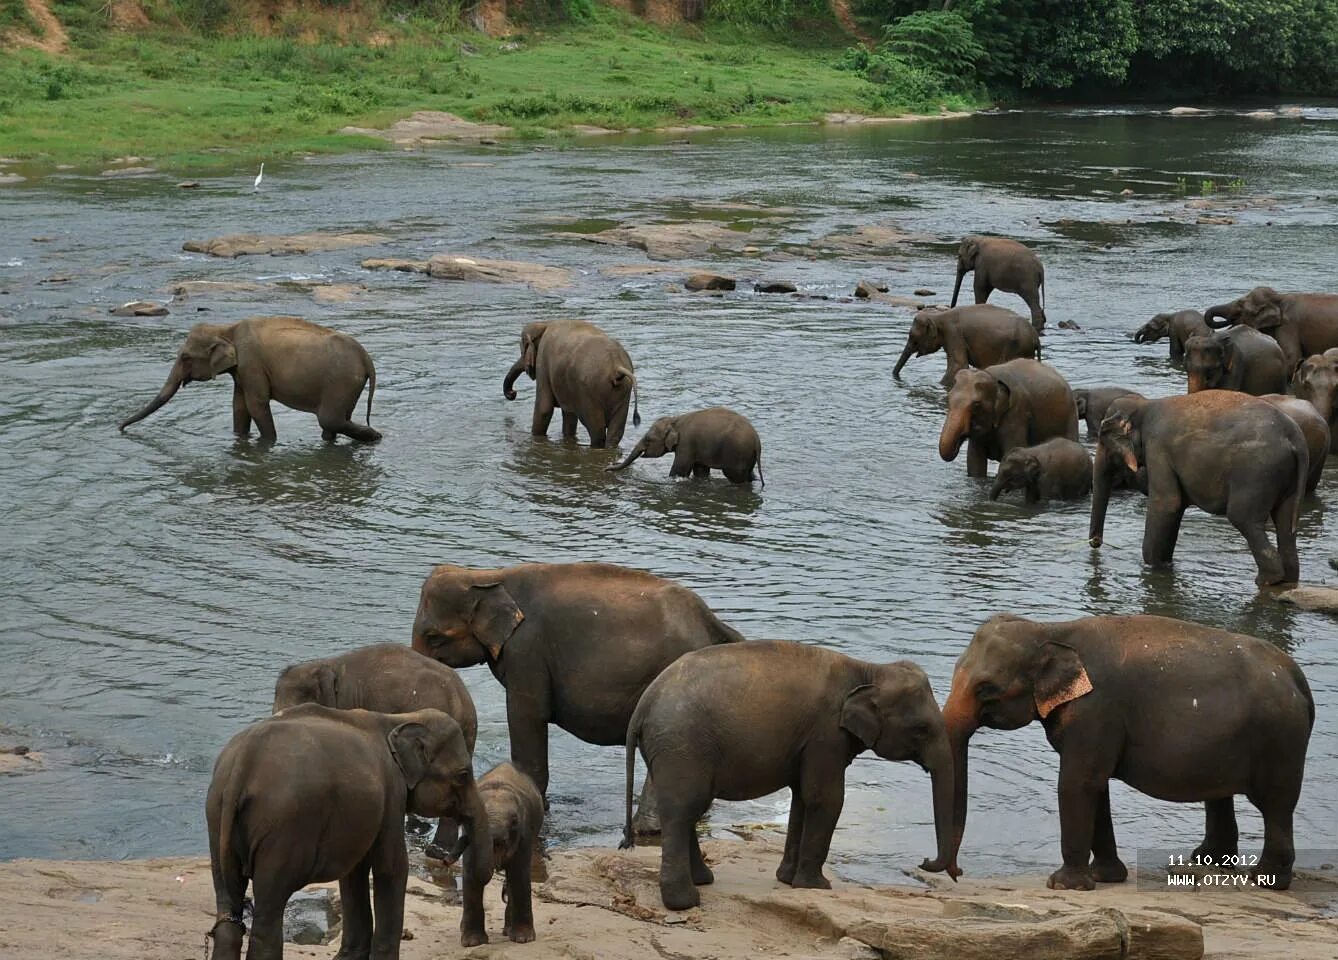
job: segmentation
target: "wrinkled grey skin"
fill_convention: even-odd
[[[1328,422],[1331,438],[1330,453],[1338,453],[1338,347],[1307,358],[1298,367],[1292,383],[1292,391],[1297,397],[1309,401]]]
[[[703,649],[683,656],[660,674],[644,693],[629,724],[626,747],[626,830],[622,847],[632,846],[631,814],[634,760],[638,745],[654,782],[663,825],[660,889],[664,905],[671,910],[688,909],[700,903],[697,887],[714,881],[702,857],[695,828],[712,799],[751,800],[790,786],[791,804],[785,847],[776,878],[796,888],[830,888],[822,870],[844,800],[845,768],[866,749],[889,761],[913,760],[931,775],[939,851],[923,868],[961,874],[947,854],[953,789],[950,757],[943,720],[924,671],[910,662],[871,664],[813,645],[782,641],[755,641]]]
[[[503,895],[506,902],[503,935],[517,943],[531,943],[536,937],[532,912],[531,867],[535,852],[541,849],[540,834],[544,818],[543,798],[531,779],[510,763],[501,763],[479,779],[478,788],[486,813],[492,845],[493,870],[505,873]],[[463,909],[461,923],[461,945],[472,947],[489,942],[485,926],[483,894],[491,875],[477,876],[466,863],[462,879]]]
[[[1086,423],[1088,440],[1095,439],[1099,431],[1100,422],[1104,417],[1110,405],[1117,399],[1128,396],[1142,399],[1142,394],[1126,388],[1114,386],[1087,388],[1074,388],[1073,392],[1078,418]]]
[[[186,383],[210,380],[225,373],[233,377],[233,433],[248,436],[253,419],[264,442],[278,439],[270,407],[271,399],[299,411],[315,413],[327,443],[340,434],[364,442],[377,442],[382,434],[369,427],[371,405],[376,385],[375,367],[363,347],[352,337],[294,316],[253,317],[231,325],[199,324],[190,330],[163,387],[151,403],[119,424],[120,431],[159,410]],[[368,386],[365,427],[351,421],[363,386]]]
[[[1157,616],[1100,616],[1047,624],[1006,614],[993,617],[980,627],[957,663],[943,715],[954,760],[953,859],[964,834],[968,793],[967,746],[978,728],[1016,730],[1038,720],[1059,758],[1058,803],[1063,864],[1046,882],[1052,889],[1093,890],[1095,883],[1123,882],[1128,872],[1118,853],[1111,815],[1109,781],[1116,778],[1147,795],[1169,802],[1205,802],[1207,830],[1194,856],[1229,857],[1239,853],[1233,794],[1245,794],[1264,816],[1263,854],[1251,874],[1276,877],[1275,890],[1289,887],[1294,856],[1292,816],[1303,782],[1306,750],[1314,720],[1314,701],[1303,673],[1287,654],[1266,640]]]
[[[1260,286],[1255,288],[1236,300],[1212,307],[1204,315],[1209,326],[1218,329],[1234,324],[1245,324],[1275,338],[1283,350],[1286,372],[1290,377],[1304,358],[1338,347],[1338,294],[1304,293],[1282,293],[1272,288]]]
[[[913,319],[906,344],[893,370],[893,376],[899,378],[901,370],[911,356],[927,356],[941,349],[947,354],[947,368],[940,383],[950,387],[958,370],[969,367],[984,368],[1021,357],[1041,359],[1040,339],[1028,320],[1016,313],[987,303],[945,310],[932,308],[919,311]]]
[[[1255,582],[1261,586],[1297,582],[1299,575],[1296,535],[1297,518],[1309,472],[1307,441],[1295,421],[1272,403],[1235,391],[1208,390],[1181,396],[1150,400],[1125,398],[1115,401],[1102,424],[1094,463],[1094,482],[1089,541],[1094,548],[1102,545],[1105,514],[1114,479],[1125,470],[1136,476],[1148,498],[1142,551],[1144,563],[1154,567],[1171,565],[1184,511],[1191,506],[1229,519],[1247,541],[1259,571]],[[1277,534],[1277,549],[1271,544],[1266,531],[1270,519]]]
[[[591,448],[616,447],[624,434],[629,404],[633,405],[633,426],[640,424],[639,412],[635,407],[637,388],[632,361],[621,344],[592,323],[580,320],[532,321],[522,331],[520,356],[504,378],[503,393],[507,400],[517,399],[513,386],[522,371],[537,383],[531,434],[545,437],[555,409],[562,409],[562,438],[575,441],[577,421],[588,430]]]
[[[338,709],[362,709],[385,713],[408,713],[423,709],[437,709],[452,717],[460,727],[472,757],[477,733],[476,709],[467,689],[454,670],[401,644],[379,644],[358,649],[342,655],[303,662],[287,667],[276,681],[273,713],[304,703],[314,703]],[[442,860],[455,844],[459,825],[444,817],[425,853],[431,857]]]
[[[956,280],[950,307],[956,307],[962,281],[966,273],[974,271],[974,297],[977,304],[985,303],[994,289],[1017,294],[1027,303],[1033,326],[1037,333],[1042,332],[1047,322],[1043,306],[1044,294],[1044,269],[1038,257],[1020,242],[1002,237],[982,236],[969,236],[962,239],[958,247]]]
[[[1211,334],[1211,329],[1204,320],[1203,314],[1196,310],[1188,309],[1175,312],[1160,313],[1143,325],[1133,336],[1136,343],[1150,343],[1165,339],[1169,339],[1169,356],[1172,363],[1178,365],[1183,362],[1185,342],[1192,336]]]
[[[1288,377],[1282,349],[1274,339],[1247,326],[1238,325],[1209,335],[1191,337],[1186,343],[1185,367],[1189,393],[1207,389],[1235,390],[1257,396],[1285,391]]]
[[[986,477],[988,460],[1000,460],[1013,448],[1034,445],[1055,436],[1078,440],[1076,406],[1068,383],[1051,367],[1036,360],[1018,359],[982,370],[960,370],[948,395],[948,412],[940,435],[939,450],[942,459],[950,462],[956,459],[962,444],[966,441],[968,477]]]
[[[1274,404],[1291,418],[1301,430],[1306,442],[1310,466],[1306,486],[1306,493],[1313,493],[1317,487],[1325,467],[1332,438],[1328,423],[1308,401],[1282,394],[1268,394],[1260,398]]]
[[[747,483],[759,478],[765,486],[761,463],[761,441],[751,423],[741,414],[723,407],[713,407],[676,416],[657,419],[622,462],[606,468],[611,471],[622,470],[641,457],[658,458],[670,453],[675,454],[669,476],[707,478],[712,468],[720,469],[732,483]]]
[[[1039,445],[1012,449],[1001,461],[990,494],[991,500],[997,500],[1003,492],[1022,489],[1027,503],[1058,499],[1066,500],[1083,498],[1090,492],[1092,484],[1092,460],[1082,444],[1065,438],[1053,438]]]
[[[470,754],[457,723],[438,710],[388,714],[302,704],[252,725],[233,737],[218,756],[205,803],[217,914],[213,931],[215,960],[239,960],[245,930],[242,910],[248,882],[255,901],[247,960],[279,960],[283,954],[283,913],[291,894],[309,884],[339,880],[344,924],[339,958],[399,958],[408,865],[403,826],[406,812],[426,817],[451,817],[463,822],[463,844],[471,869],[481,875],[491,874],[491,845],[483,841],[488,829],[483,803],[474,782]],[[369,875],[375,886],[375,910],[369,898]]]

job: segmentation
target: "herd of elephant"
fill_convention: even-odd
[[[1097,616],[1050,624],[1002,614],[981,625],[958,660],[941,710],[924,671],[910,661],[871,664],[813,644],[744,639],[690,590],[649,573],[602,563],[526,564],[493,571],[440,565],[424,581],[410,645],[384,644],[288,668],[277,681],[273,714],[235,735],[216,761],[206,809],[217,908],[215,957],[237,960],[245,938],[245,892],[253,891],[250,960],[282,957],[282,916],[289,897],[306,884],[338,880],[344,910],[340,960],[398,957],[407,877],[405,814],[440,819],[428,856],[461,864],[463,946],[488,942],[482,892],[496,870],[505,871],[505,937],[534,940],[529,861],[539,848],[549,783],[548,726],[553,723],[585,742],[626,749],[626,847],[638,832],[661,832],[660,896],[669,910],[690,909],[713,878],[695,829],[713,799],[750,800],[789,787],[792,803],[777,880],[795,887],[829,887],[822,870],[843,805],[845,770],[860,752],[918,764],[930,774],[937,850],[920,867],[957,877],[968,802],[967,743],[979,727],[1013,730],[1039,720],[1058,755],[1061,865],[1047,881],[1052,888],[1087,890],[1128,877],[1113,835],[1109,784],[1114,777],[1159,800],[1205,803],[1206,829],[1195,856],[1223,859],[1239,853],[1233,796],[1243,794],[1264,817],[1264,848],[1251,872],[1259,886],[1287,889],[1294,860],[1292,817],[1301,789],[1315,703],[1301,669],[1284,651],[1261,639],[1158,616]],[[1092,496],[1090,544],[1100,546],[1110,491],[1124,486],[1147,494],[1144,561],[1168,564],[1188,506],[1226,516],[1248,540],[1263,585],[1297,580],[1296,519],[1304,493],[1315,488],[1338,423],[1338,296],[1256,289],[1228,305],[1156,316],[1134,335],[1139,344],[1169,338],[1172,359],[1188,371],[1188,394],[1152,400],[1117,386],[1075,391],[1042,357],[1044,269],[1032,250],[1004,237],[967,237],[959,247],[952,306],[917,312],[894,376],[912,356],[946,352],[947,411],[938,450],[950,462],[966,444],[968,475],[985,478],[989,460],[1000,462],[990,496],[1020,488],[1028,500]],[[121,428],[154,413],[186,383],[232,375],[234,432],[276,439],[269,401],[317,414],[324,439],[380,440],[369,424],[376,370],[355,339],[295,317],[263,317],[191,329],[160,394]],[[566,439],[582,424],[595,448],[620,444],[630,409],[639,425],[634,365],[623,346],[589,322],[559,320],[526,324],[502,393],[511,401],[521,372],[536,382],[532,433],[544,436],[557,409]],[[658,419],[620,464],[674,453],[671,476],[706,476],[715,468],[737,484],[762,479],[760,438],[745,417],[722,407]],[[455,669],[484,663],[505,689],[511,761],[474,778],[475,708]],[[996,288],[1024,298],[1030,318],[985,303]],[[648,768],[636,820],[632,816],[636,752]],[[965,273],[974,272],[975,306],[956,306]],[[1094,459],[1077,440],[1080,417],[1097,443]],[[366,425],[351,419],[367,386]]]

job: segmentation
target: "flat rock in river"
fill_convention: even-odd
[[[153,301],[132,301],[111,309],[110,314],[117,316],[163,316],[169,313],[168,308],[161,303]]]
[[[594,233],[559,232],[553,236],[593,243],[628,247],[645,251],[649,258],[655,260],[674,260],[705,256],[710,253],[729,252],[741,252],[756,235],[750,233],[734,230],[713,222],[691,221],[687,222],[648,224],[625,224]]]
[[[1282,602],[1292,604],[1306,610],[1338,614],[1338,587],[1330,586],[1299,586],[1292,589],[1283,591],[1277,594],[1277,599]]]
[[[401,145],[411,145],[442,141],[485,141],[509,134],[512,129],[503,125],[475,123],[446,112],[425,110],[416,112],[384,129],[348,126],[339,130],[340,134],[370,136],[386,140]]]
[[[180,282],[172,286],[171,291],[175,298],[184,300],[190,297],[199,295],[256,292],[263,289],[263,285],[258,283],[246,281],[225,281],[191,280]]]
[[[428,260],[427,275],[439,279],[472,282],[499,283],[522,283],[541,290],[546,290],[570,286],[572,280],[570,272],[561,268],[532,263],[467,257],[453,254],[438,254]]]
[[[332,251],[381,243],[387,240],[385,236],[367,233],[337,233],[316,232],[307,234],[287,235],[238,234],[197,241],[188,241],[182,246],[185,251],[203,253],[218,257],[231,258],[248,255],[282,255]]]

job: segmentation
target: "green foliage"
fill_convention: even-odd
[[[970,23],[953,11],[919,11],[902,17],[884,28],[884,41],[874,52],[859,46],[848,51],[839,66],[857,72],[879,87],[882,100],[920,111],[936,111],[950,102],[958,103],[975,88],[977,64],[987,59],[986,52],[975,39]]]
[[[806,18],[831,18],[830,9],[826,0],[705,0],[706,16],[708,21],[726,23],[741,27],[761,27],[775,31],[786,29],[799,20]]]
[[[40,26],[30,13],[24,0],[0,0],[0,32],[15,28],[34,36],[40,36],[42,32]]]

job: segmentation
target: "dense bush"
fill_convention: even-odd
[[[883,42],[873,52],[861,46],[850,50],[841,64],[842,68],[856,70],[881,88],[886,101],[918,110],[936,110],[959,95],[968,95],[974,91],[978,66],[988,59],[986,52],[975,39],[971,24],[957,13],[949,11],[916,11],[885,26]]]

